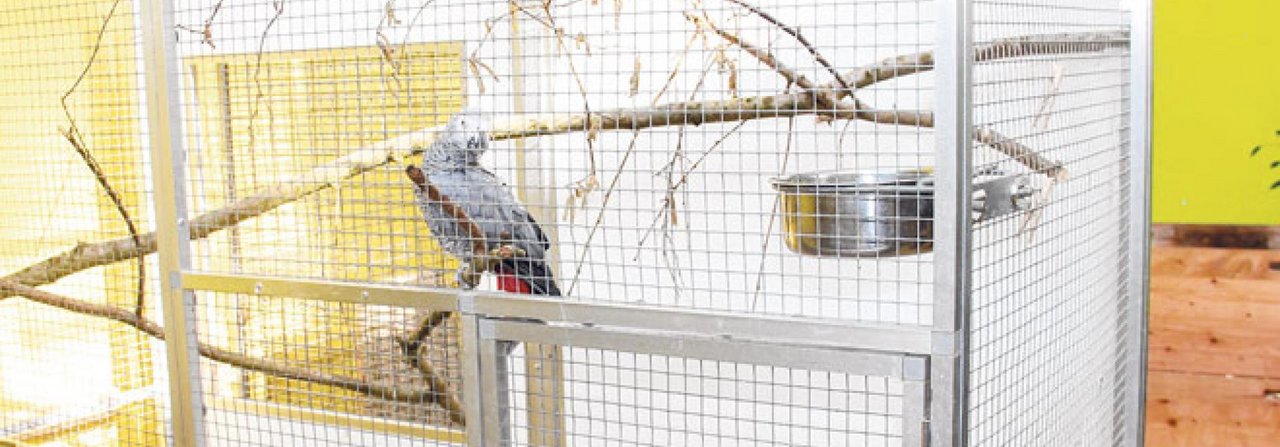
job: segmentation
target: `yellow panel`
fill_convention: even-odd
[[[463,106],[462,46],[456,42],[406,45],[398,76],[389,76],[391,69],[376,46],[268,53],[209,56],[189,59],[194,121],[201,128],[193,147],[207,148],[191,158],[192,175],[198,177],[193,199],[196,209],[212,209],[228,201],[254,193],[258,187],[285,179],[349,150],[440,123]],[[289,274],[342,279],[380,279],[416,269],[452,268],[452,261],[441,256],[423,258],[420,253],[439,253],[417,211],[406,199],[407,182],[397,169],[372,171],[307,200],[291,204],[214,238],[224,238],[212,247],[227,247],[244,255],[243,265],[207,265],[212,269],[261,273],[283,269],[290,260],[324,259],[324,271],[316,263],[298,265]],[[368,368],[359,364],[360,339],[367,332],[360,306],[336,303],[246,299],[236,301],[241,314],[219,308],[219,315],[207,315],[203,339],[223,346],[244,346],[248,354],[300,364],[319,372],[348,375]],[[256,374],[240,375],[245,386],[236,391],[216,390],[220,394],[358,415],[369,414],[369,403],[352,391]],[[206,253],[208,262],[236,258],[231,253]],[[305,333],[287,332],[285,328],[307,327]],[[290,228],[287,232],[268,231],[275,228]]]
[[[71,126],[61,107],[62,95],[74,84],[97,47],[93,65],[66,101],[87,146],[135,219],[147,217],[139,97],[132,3],[109,0],[50,0],[32,4],[9,2],[0,7],[5,26],[0,28],[0,109],[0,139],[6,162],[0,169],[0,188],[9,203],[0,212],[0,266],[7,271],[83,242],[118,237],[127,233],[114,205],[103,193],[85,164],[58,131]],[[9,319],[0,341],[0,420],[11,422],[50,416],[61,410],[80,407],[108,396],[153,385],[154,366],[150,349],[153,339],[121,325],[15,299],[0,303],[0,316]],[[163,445],[163,425],[156,401],[147,399],[97,414],[90,414],[57,428],[39,427],[35,431],[13,434],[17,440],[62,445]],[[137,286],[136,264],[122,263],[71,275],[48,288],[94,303],[109,303],[132,309]],[[99,43],[97,35],[109,10],[119,4]],[[151,226],[144,221],[136,222],[145,231]]]
[[[1162,0],[1155,2],[1154,124],[1153,147],[1153,221],[1165,223],[1280,224],[1280,190],[1271,188],[1280,178],[1280,168],[1272,169],[1270,163],[1280,159],[1280,60],[1276,55],[1280,42],[1280,2],[1273,0],[1239,0],[1220,2],[1197,0]],[[1263,144],[1260,154],[1250,157],[1251,149]]]

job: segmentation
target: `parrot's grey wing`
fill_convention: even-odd
[[[544,295],[559,295],[559,290],[544,259],[549,246],[549,240],[538,224],[497,176],[477,166],[472,166],[465,169],[437,171],[429,175],[429,180],[449,199],[464,209],[470,219],[484,231],[488,245],[491,249],[504,245],[512,245],[525,250],[526,255],[518,259],[507,260],[504,264],[512,273],[529,283],[534,293]]]
[[[415,187],[414,193],[417,204],[425,219],[433,237],[444,250],[461,259],[468,260],[473,256],[471,236],[469,232],[447,212],[443,208],[440,203],[432,201],[423,191]],[[427,174],[427,181],[438,189],[441,194],[456,204],[460,204],[459,200],[466,197],[457,197],[456,187],[452,186],[463,179],[447,171],[434,171]]]
[[[530,257],[541,258],[549,246],[546,236],[526,210],[497,176],[474,165],[466,169],[434,171],[428,174],[428,180],[439,189],[441,193],[464,210],[470,219],[482,229],[491,248],[504,244],[512,244],[528,251]]]

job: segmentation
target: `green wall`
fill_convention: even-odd
[[[1280,188],[1272,189],[1272,184],[1280,180],[1280,167],[1271,169],[1271,162],[1280,160],[1280,56],[1280,0],[1156,0],[1155,7],[1153,170],[1153,220],[1158,223],[1280,224]],[[1254,147],[1263,146],[1257,155],[1251,156]]]

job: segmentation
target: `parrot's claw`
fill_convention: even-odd
[[[458,267],[457,274],[458,284],[463,288],[469,290],[478,287],[484,272],[492,269],[503,260],[518,258],[527,256],[527,252],[523,249],[512,245],[502,245],[491,250],[488,257],[478,257]]]
[[[476,288],[479,285],[481,273],[477,272],[468,264],[464,264],[458,268],[457,275],[458,282],[464,289],[469,290]]]
[[[511,259],[519,257],[525,257],[527,254],[525,250],[511,245],[503,245],[492,250],[491,255],[496,258],[501,259]]]

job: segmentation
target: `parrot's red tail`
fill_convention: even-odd
[[[560,296],[560,290],[545,263],[540,260],[508,260],[497,267],[493,272],[496,276],[498,288],[507,292],[525,294],[549,296]]]
[[[503,273],[497,274],[497,287],[501,290],[512,293],[530,294],[532,290],[531,286],[527,283],[514,275]]]

